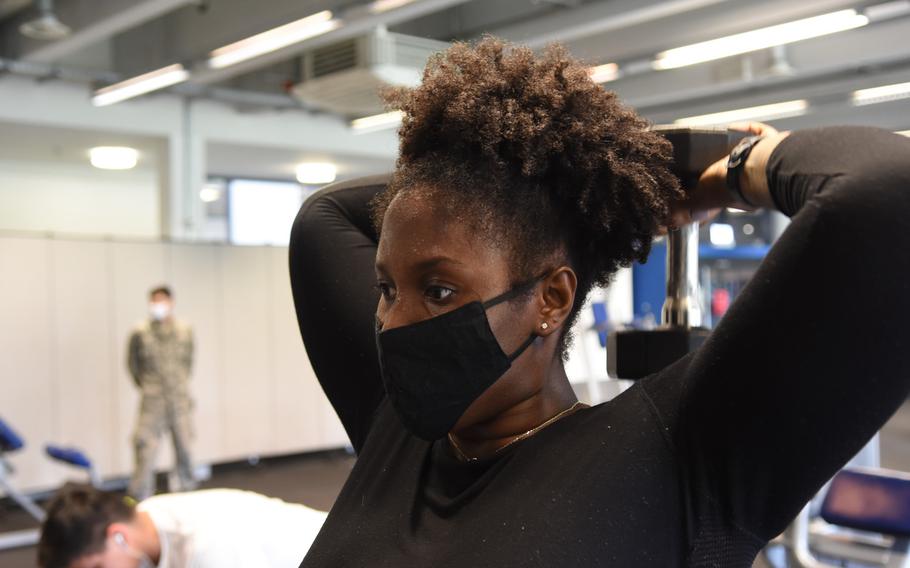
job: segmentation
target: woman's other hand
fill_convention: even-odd
[[[765,172],[768,160],[772,152],[779,142],[790,133],[781,133],[769,125],[756,122],[744,122],[730,124],[728,129],[746,132],[750,135],[758,135],[766,137],[755,145],[748,157],[740,177],[740,185],[743,195],[750,203],[744,203],[734,200],[726,186],[727,163],[729,156],[724,156],[710,166],[703,172],[695,189],[688,194],[687,198],[674,204],[671,211],[671,226],[680,227],[693,222],[705,222],[713,218],[724,208],[729,207],[750,210],[766,207],[773,207],[773,201],[769,192]]]

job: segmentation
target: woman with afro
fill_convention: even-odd
[[[586,68],[557,45],[540,54],[487,37],[475,45],[457,44],[431,59],[418,88],[387,93],[390,105],[403,111],[398,161],[393,176],[330,186],[306,201],[291,232],[290,269],[298,320],[311,363],[358,453],[357,463],[302,566],[464,567],[585,566],[749,566],[759,550],[781,531],[819,487],[875,433],[906,397],[910,386],[904,314],[910,313],[910,232],[902,229],[910,213],[910,140],[874,128],[844,127],[781,133],[761,124],[744,126],[759,136],[735,181],[739,193],[727,190],[725,158],[705,171],[694,193],[685,196],[669,170],[672,147],[642,119],[589,79]],[[702,348],[608,402],[590,408],[577,402],[563,367],[571,327],[592,287],[607,285],[618,268],[645,258],[657,232],[726,206],[775,208],[792,217],[792,223]]]

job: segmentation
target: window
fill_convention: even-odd
[[[230,242],[237,245],[269,245],[288,246],[291,225],[304,199],[313,192],[296,183],[241,179],[234,179],[228,183]]]

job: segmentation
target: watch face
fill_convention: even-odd
[[[739,166],[743,160],[743,157],[751,147],[754,141],[754,138],[745,138],[737,145],[731,153],[728,163],[728,168],[734,168]]]

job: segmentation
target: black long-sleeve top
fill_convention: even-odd
[[[311,363],[360,456],[303,566],[437,567],[614,566],[748,566],[764,544],[780,532],[818,488],[880,428],[906,397],[910,386],[910,326],[910,140],[872,128],[842,127],[796,132],[779,143],[766,171],[773,199],[793,221],[701,349],[638,383],[613,400],[572,414],[490,459],[464,464],[452,456],[444,441],[428,443],[406,432],[384,396],[375,353],[373,318],[377,299],[373,266],[377,237],[369,221],[367,202],[382,186],[382,180],[332,188],[314,196],[302,207],[291,236],[290,267],[298,320]]]

